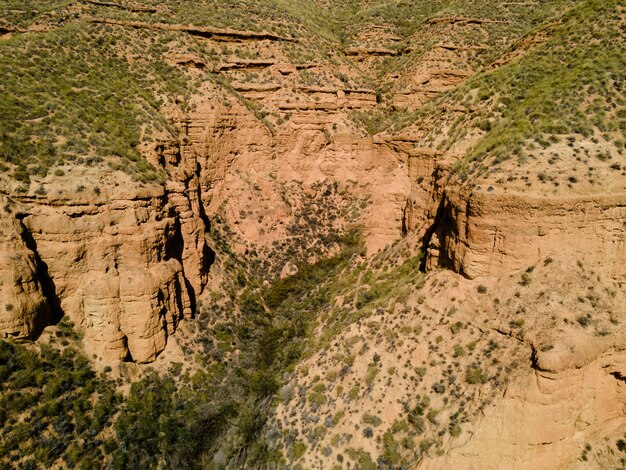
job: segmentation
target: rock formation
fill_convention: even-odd
[[[508,18],[427,12],[418,27],[397,34],[386,24],[349,25],[351,37],[331,40],[333,29],[318,35],[304,19],[291,29],[252,30],[201,26],[175,18],[174,9],[92,1],[44,15],[40,23],[0,27],[0,40],[62,28],[73,21],[102,35],[99,48],[120,36],[135,46],[113,48],[105,60],[141,69],[148,60],[159,64],[149,75],[183,83],[161,88],[147,80],[153,102],[140,95],[137,116],[159,116],[141,127],[139,141],[129,144],[139,168],[150,168],[158,178],[145,178],[115,152],[94,158],[98,130],[88,129],[84,153],[56,159],[56,147],[73,136],[61,135],[46,150],[50,164],[17,181],[19,164],[0,152],[0,336],[34,341],[45,327],[66,316],[83,335],[84,351],[102,364],[155,362],[183,321],[194,317],[198,300],[208,305],[214,300],[205,287],[235,299],[241,286],[223,289],[220,269],[253,270],[237,264],[256,255],[259,286],[297,274],[303,262],[313,263],[339,252],[338,236],[360,226],[367,255],[350,263],[351,285],[332,286],[334,298],[312,328],[310,354],[280,379],[296,393],[297,406],[281,402],[265,429],[279,445],[273,449],[292,465],[330,467],[347,455],[361,466],[364,455],[401,460],[392,434],[402,435],[403,451],[418,468],[567,468],[582,464],[581,451],[590,442],[599,450],[596,462],[612,464],[616,461],[606,446],[626,428],[626,361],[623,328],[626,234],[626,173],[619,124],[602,123],[527,136],[528,123],[548,119],[536,111],[538,99],[525,106],[519,126],[490,133],[503,119],[521,84],[504,96],[475,79],[513,65],[548,41],[560,23],[533,14],[516,30]],[[623,114],[623,100],[587,103],[581,105],[615,120]],[[404,422],[428,395],[431,415]],[[504,156],[495,151],[508,131],[521,141],[507,144]],[[219,246],[214,223],[227,228],[227,247]],[[295,456],[294,442],[307,436],[309,449]],[[212,270],[219,255],[229,255],[232,265]],[[622,92],[615,73],[601,83]],[[312,403],[313,386],[324,392]],[[369,302],[368,295],[384,298],[380,303]],[[333,315],[345,322],[337,331]],[[24,142],[44,140],[34,133]],[[400,271],[391,283],[383,276]],[[84,91],[71,86],[67,96]]]
[[[0,288],[1,296],[4,302],[0,310],[0,329],[5,335],[18,339],[28,338],[34,335],[42,329],[50,319],[50,307],[42,287],[44,273],[41,261],[29,245],[32,241],[32,237],[14,211],[17,209],[6,196],[1,196],[0,203],[2,207],[0,215],[0,254]]]
[[[93,187],[20,201],[20,221],[13,222],[13,245],[19,256],[12,250],[3,250],[5,263],[12,269],[15,287],[21,286],[4,330],[8,334],[20,324],[19,337],[34,337],[48,320],[45,313],[51,308],[55,316],[66,314],[85,333],[86,349],[105,361],[131,359],[140,362],[150,362],[164,348],[168,335],[172,333],[183,316],[190,315],[192,302],[182,266],[183,224],[170,203],[165,201],[163,189],[158,186],[135,188],[132,182],[126,180],[123,185],[99,185],[95,195]],[[43,187],[50,193],[81,180],[80,171],[69,170],[66,181],[55,181]],[[30,293],[28,302],[17,300]]]
[[[578,196],[548,198],[530,194],[499,194],[495,192],[460,190],[452,188],[446,192],[436,230],[431,241],[427,263],[430,267],[447,266],[471,278],[515,271],[536,264],[546,257],[567,253],[571,258],[602,269],[616,279],[624,279],[626,272],[622,261],[625,255],[626,235],[622,228],[626,215],[626,194]]]

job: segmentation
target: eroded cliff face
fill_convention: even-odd
[[[6,214],[4,270],[13,281],[7,291],[3,333],[15,337],[34,337],[50,319],[65,314],[84,330],[87,344],[103,361],[129,359],[149,363],[161,352],[181,319],[192,314],[196,298],[202,294],[214,255],[207,238],[212,217],[219,213],[234,234],[230,244],[240,253],[247,249],[268,248],[293,238],[289,228],[301,211],[305,197],[325,197],[315,188],[323,182],[335,184],[340,215],[322,223],[332,232],[354,222],[363,226],[367,250],[370,254],[405,236],[413,237],[427,254],[424,268],[449,267],[471,278],[525,269],[547,256],[562,254],[609,269],[613,278],[623,278],[624,234],[624,196],[617,179],[608,192],[548,195],[535,191],[507,191],[501,183],[448,178],[453,165],[481,134],[470,134],[447,151],[434,150],[420,129],[399,135],[366,136],[345,118],[348,111],[377,105],[373,92],[326,87],[299,88],[296,97],[287,97],[297,69],[275,61],[255,65],[283,82],[275,86],[239,86],[241,93],[279,109],[289,109],[289,120],[278,127],[269,126],[238,99],[216,84],[208,84],[192,100],[192,110],[185,113],[175,108],[163,110],[181,131],[178,139],[160,139],[142,149],[151,163],[169,173],[165,185],[136,183],[122,173],[103,167],[67,167],[65,176],[46,177],[24,192],[7,183],[14,215]],[[326,256],[334,250],[330,244],[316,256]],[[467,111],[454,108],[450,116],[465,116]],[[291,260],[277,259],[278,272]],[[13,252],[24,253],[18,263]]]
[[[86,350],[106,362],[126,359],[149,363],[164,348],[168,337],[175,329],[182,318],[191,314],[192,300],[183,268],[181,254],[184,241],[181,220],[170,203],[166,202],[164,190],[157,185],[138,188],[121,175],[110,175],[118,179],[119,186],[107,183],[94,187],[81,186],[80,181],[93,184],[94,180],[69,169],[67,178],[58,179],[38,192],[48,195],[20,198],[21,244],[25,245],[19,260],[32,259],[27,270],[23,262],[15,263],[17,257],[8,250],[3,252],[5,262],[12,266],[15,279],[14,283],[34,291],[30,302],[38,302],[29,309],[17,308],[10,311],[10,322],[24,322],[17,335],[5,327],[5,334],[21,337],[35,337],[46,323],[54,319],[45,314],[49,308],[57,320],[64,314],[84,332]],[[58,190],[77,184],[83,189]],[[29,273],[35,280],[27,283]]]
[[[623,230],[623,222],[626,217],[626,195],[614,194],[546,198],[535,194],[506,194],[451,187],[446,191],[441,217],[429,248],[428,266],[433,268],[439,265],[449,267],[472,278],[514,271],[534,265],[546,257],[564,254],[608,273],[616,279],[623,279],[625,275],[623,260],[625,255],[626,235]]]
[[[576,159],[571,158],[566,167],[544,173],[535,168],[540,177],[531,179],[528,172],[516,183],[516,171],[508,167],[508,181],[490,174],[464,180],[453,173],[443,190],[437,215],[425,237],[426,270],[451,269],[468,279],[483,283],[478,292],[493,292],[499,297],[462,308],[477,315],[472,322],[478,326],[483,319],[485,330],[497,331],[528,348],[530,362],[510,375],[514,380],[471,425],[471,430],[456,441],[447,442],[442,456],[425,455],[415,468],[531,468],[549,465],[554,468],[606,468],[621,464],[613,446],[626,427],[624,374],[623,298],[626,201],[624,174],[604,171],[605,183],[598,185],[587,174],[588,182],[578,178]],[[513,291],[518,299],[529,288],[537,299],[520,302],[513,320],[505,313],[512,301],[502,299]],[[553,263],[562,265],[546,276],[536,272]],[[514,285],[508,281],[512,276],[518,279]]]
[[[413,36],[402,39],[383,26],[362,29],[340,46],[317,37],[234,30],[92,16],[121,5],[102,3],[88,20],[147,47],[188,80],[190,97],[159,97],[158,111],[172,131],[143,128],[139,153],[165,176],[163,182],[141,183],[115,168],[117,162],[90,157],[85,164],[60,164],[24,185],[0,175],[0,334],[19,340],[36,339],[43,329],[65,316],[82,332],[85,351],[102,364],[155,362],[184,320],[193,317],[197,301],[212,302],[207,286],[223,294],[219,269],[211,270],[221,249],[238,262],[255,258],[258,266],[234,266],[263,282],[297,273],[297,262],[315,262],[339,252],[338,236],[354,225],[361,227],[368,256],[345,268],[353,283],[329,288],[341,290],[314,322],[309,355],[282,377],[294,396],[279,405],[265,430],[289,463],[328,467],[349,458],[402,459],[421,468],[582,467],[591,444],[598,467],[616,466],[612,447],[626,427],[626,362],[623,329],[626,229],[626,173],[622,147],[597,130],[554,138],[539,134],[518,153],[474,161],[475,147],[498,121],[510,97],[478,96],[478,88],[436,99],[484,70],[505,67],[549,38],[549,29],[523,37],[516,45],[496,29],[509,21],[455,15],[429,18]],[[122,46],[115,54],[140,64],[147,59]],[[226,227],[227,242],[217,248],[212,223]],[[293,444],[306,442],[304,455],[297,456]],[[241,313],[232,303],[225,315]],[[76,7],[77,18],[91,7]]]
[[[317,192],[314,188],[323,183],[333,184],[342,194],[339,198],[346,206],[356,201],[367,201],[368,205],[358,208],[350,221],[362,224],[366,235],[366,245],[370,251],[376,251],[400,237],[402,232],[402,212],[411,184],[408,170],[409,151],[398,151],[394,143],[365,136],[346,120],[346,113],[355,107],[370,106],[373,100],[363,100],[339,89],[310,87],[300,91],[297,103],[290,104],[279,86],[255,92],[254,97],[282,109],[289,104],[289,120],[276,129],[268,127],[238,101],[222,94],[214,88],[197,98],[197,108],[184,118],[186,146],[197,160],[201,198],[207,214],[223,213],[226,222],[238,237],[232,240],[234,249],[242,252],[247,244],[265,248],[288,236],[287,229],[302,207],[304,195]],[[346,225],[348,216],[341,216],[331,224],[336,230]]]
[[[478,296],[462,309],[473,313],[470,322],[485,332],[496,332],[501,336],[498,340],[505,349],[519,344],[528,355],[528,362],[509,359],[502,355],[502,363],[515,365],[509,376],[510,382],[484,411],[471,420],[470,431],[455,440],[449,440],[442,456],[427,455],[417,464],[415,468],[529,468],[549,466],[556,468],[620,468],[620,454],[615,452],[615,442],[622,437],[626,424],[626,384],[624,380],[626,338],[621,331],[625,301],[622,281],[615,278],[610,264],[604,272],[600,265],[594,266],[576,262],[574,257],[579,254],[574,251],[549,256],[529,270],[514,275],[482,276],[461,282],[483,282],[487,292]],[[516,292],[507,300],[505,292]]]
[[[192,315],[196,298],[202,294],[214,256],[208,237],[210,218],[219,213],[234,234],[230,244],[236,252],[274,246],[278,241],[295,239],[289,230],[302,211],[304,199],[330,198],[320,185],[334,187],[332,199],[339,207],[337,214],[320,222],[327,233],[344,230],[348,223],[363,223],[369,250],[376,251],[402,235],[402,212],[409,189],[408,152],[398,152],[392,142],[374,142],[371,137],[359,135],[343,123],[343,104],[331,112],[319,107],[313,95],[327,91],[306,90],[313,110],[305,104],[292,111],[291,123],[274,133],[236,99],[212,85],[196,98],[196,109],[186,115],[177,110],[166,110],[181,131],[178,139],[161,139],[143,149],[149,161],[170,175],[164,185],[137,183],[120,171],[112,171],[104,162],[89,166],[63,166],[63,176],[46,176],[24,192],[17,183],[7,181],[9,211],[2,218],[7,249],[3,250],[4,276],[12,281],[5,286],[7,302],[3,317],[3,334],[19,338],[36,338],[43,327],[66,315],[83,332],[86,350],[103,362],[129,360],[141,363],[151,362],[161,353],[182,319]],[[334,252],[332,243],[317,254],[302,252],[310,262]],[[325,130],[334,124],[341,129],[329,140]],[[321,199],[307,210],[317,212],[323,205]],[[279,268],[290,260],[276,259]]]
[[[181,320],[192,315],[196,297],[202,293],[214,254],[205,239],[208,222],[202,204],[197,157],[192,148],[177,141],[161,141],[154,145],[150,156],[172,176],[164,186],[156,183],[138,183],[121,171],[113,171],[103,163],[87,166],[67,166],[56,175],[44,178],[36,189],[25,192],[14,182],[5,182],[14,195],[5,198],[5,216],[7,249],[2,251],[5,276],[14,278],[7,288],[7,298],[16,300],[14,306],[6,311],[3,331],[5,335],[21,338],[35,338],[43,327],[65,315],[83,332],[86,351],[105,363],[127,360],[143,363],[153,361],[163,349]]]
[[[28,337],[41,330],[49,320],[50,314],[50,308],[46,297],[43,293],[42,284],[43,267],[35,252],[30,248],[28,242],[32,239],[19,218],[21,214],[13,212],[18,208],[11,207],[9,199],[3,196],[0,200],[2,207],[0,217],[0,271],[0,288],[1,296],[4,302],[0,309],[0,330],[6,335],[19,339]]]
[[[480,461],[480,468],[496,469],[504,467],[517,469],[543,467],[548,465],[552,468],[610,468],[617,464],[612,443],[621,437],[626,423],[626,417],[621,409],[626,403],[626,388],[620,378],[626,365],[623,352],[612,352],[600,355],[591,363],[576,369],[569,369],[554,373],[531,371],[507,390],[504,397],[488,408],[485,414],[473,428],[473,433],[454,443],[444,457],[438,459],[427,457],[416,467],[421,469],[442,468],[477,468]],[[586,446],[591,446],[594,463],[587,462],[581,458]]]

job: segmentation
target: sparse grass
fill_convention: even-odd
[[[597,129],[603,132],[622,134],[626,128],[626,119],[619,117],[619,110],[626,105],[619,84],[625,81],[623,35],[616,0],[608,1],[589,0],[579,3],[563,15],[562,23],[549,29],[550,39],[518,60],[489,73],[480,75],[464,84],[453,96],[458,96],[472,89],[478,90],[478,97],[498,97],[500,116],[490,132],[478,144],[470,154],[470,159],[479,159],[488,155],[496,157],[496,161],[521,155],[525,142],[537,136],[558,136],[573,132],[588,137]],[[591,94],[595,97],[591,104],[587,99]]]
[[[256,265],[250,268],[228,248],[229,232],[214,240],[222,250],[224,270],[240,269],[225,307],[197,315],[200,372],[161,377],[151,372],[131,388],[129,397],[99,423],[86,413],[95,433],[93,447],[68,446],[68,466],[95,466],[107,455],[117,467],[184,467],[210,457],[221,468],[285,466],[263,438],[270,407],[280,398],[291,406],[323,408],[322,424],[310,425],[284,447],[288,459],[299,460],[320,441],[352,411],[327,412],[336,395],[348,406],[405,375],[435,394],[432,409],[428,398],[406,400],[406,417],[386,433],[377,414],[364,413],[358,434],[376,438],[383,464],[395,468],[409,467],[403,455],[417,456],[414,438],[422,433],[421,453],[440,444],[434,434],[460,436],[463,418],[449,417],[447,405],[470,387],[458,383],[465,369],[465,384],[474,385],[497,382],[496,367],[466,364],[475,358],[476,341],[456,345],[474,325],[453,320],[453,309],[446,310],[439,328],[431,330],[432,322],[420,317],[418,326],[389,327],[382,318],[423,315],[405,306],[425,280],[419,255],[396,264],[384,254],[357,265],[362,248],[358,235],[352,232],[323,240],[343,246],[340,255],[314,263],[298,263],[298,274],[277,280],[275,266]],[[153,129],[176,137],[176,130],[158,113],[162,105],[189,93],[185,76],[160,60],[168,49],[154,44],[149,56],[156,60],[134,62],[144,46],[119,49],[120,40],[103,28],[80,21],[36,36],[18,35],[0,43],[3,79],[0,85],[0,167],[24,182],[57,164],[102,156],[115,156],[118,166],[146,181],[163,177],[143,160],[136,147]],[[560,135],[572,130],[586,136],[598,129],[614,134],[624,131],[623,99],[616,84],[624,82],[623,57],[619,48],[624,29],[596,27],[599,16],[605,15],[610,26],[617,21],[611,10],[617,2],[585,1],[565,15],[563,23],[549,28],[551,39],[524,58],[498,69],[478,74],[469,84],[437,101],[476,96],[476,102],[465,104],[491,109],[474,121],[486,135],[469,157],[476,160],[492,154],[499,160],[520,153],[530,136],[536,136],[540,146],[556,144]],[[520,37],[569,2],[559,1],[533,11],[523,22],[516,7],[483,2],[370,2],[356,15],[356,2],[340,1],[323,8],[316,2],[242,0],[186,2],[171,0],[162,3],[171,10],[150,15],[95,7],[101,16],[274,31],[292,37],[303,37],[305,30],[319,27],[322,36],[349,44],[351,34],[364,25],[390,23],[389,31],[406,39],[431,16],[460,15],[512,20],[506,25],[484,25],[487,38]],[[389,364],[388,354],[379,349],[356,385],[341,380],[373,344],[371,338],[393,351],[405,337],[421,335],[433,355],[413,363],[405,357]],[[40,410],[28,370],[19,372],[30,385],[23,394],[5,393],[1,398],[9,445],[14,447],[22,430],[14,411]],[[370,134],[399,129],[433,112],[434,106],[414,113],[386,110],[354,114]],[[100,403],[100,392],[108,387],[81,369],[84,361],[73,356],[62,359],[74,381],[84,372],[89,393],[76,397],[77,389],[62,390],[61,397],[72,397],[72,406]],[[362,331],[340,344],[347,350],[331,353],[337,360],[333,368],[308,374],[308,368],[295,366],[306,356],[331,347],[340,333],[357,323]],[[44,441],[52,450],[33,447],[34,457],[52,467],[59,460],[57,436],[74,439],[73,429],[57,433],[58,421],[43,430],[54,442]],[[287,229],[300,246],[296,256],[306,259],[305,235],[295,237],[315,224],[304,211],[302,224]],[[370,454],[358,448],[346,452],[358,468],[377,468]],[[225,80],[221,84],[262,121],[268,117],[260,104],[236,95]],[[382,67],[389,72],[416,58],[414,52],[390,60]],[[71,426],[82,427],[69,403],[61,403],[60,413]],[[309,389],[281,386],[286,377],[306,378]],[[305,56],[296,46],[289,56],[300,61],[317,59],[315,52]],[[41,15],[66,6],[69,2],[55,2],[40,8]],[[178,35],[155,33],[159,42],[178,41]],[[38,371],[48,365],[33,358],[36,384]],[[591,325],[591,317],[581,316],[576,319],[583,328]],[[495,341],[484,355],[496,362]],[[513,330],[524,327],[523,318],[508,323]],[[528,286],[532,280],[527,271],[520,282]],[[12,8],[27,8],[24,2],[11,1]],[[43,354],[44,360],[59,361],[58,356]],[[486,295],[488,287],[479,285],[476,292]],[[206,325],[220,315],[224,323]],[[0,361],[0,378],[8,370]],[[344,438],[335,433],[333,447]],[[149,35],[132,34],[150,43]],[[591,94],[600,100],[582,103]],[[42,384],[43,395],[54,382]],[[592,22],[587,32],[579,23]],[[422,363],[440,368],[414,367]],[[30,25],[27,17],[15,20]],[[354,206],[356,214],[366,206]],[[239,57],[249,53],[231,51]],[[488,63],[484,56],[476,64]]]
[[[382,420],[377,416],[366,413],[362,416],[362,419],[363,423],[376,427],[382,424]]]
[[[294,460],[296,460],[303,456],[306,451],[307,447],[305,443],[301,441],[298,441],[293,445],[292,450]]]
[[[0,43],[0,68],[3,78],[0,88],[0,161],[13,165],[15,178],[28,182],[30,175],[45,176],[49,167],[56,164],[101,156],[116,156],[116,166],[145,181],[163,179],[164,175],[145,161],[136,149],[139,144],[153,129],[173,133],[172,127],[159,113],[161,101],[155,92],[177,94],[186,86],[181,73],[160,61],[149,61],[153,68],[148,75],[143,65],[133,65],[119,54],[114,35],[100,27],[80,22],[50,32],[33,35],[18,35]],[[149,126],[142,132],[142,125]]]
[[[462,346],[458,345],[455,345],[453,351],[453,357],[456,358],[465,356],[465,350]]]
[[[367,370],[366,373],[365,377],[365,381],[368,385],[372,385],[373,384],[375,379],[379,372],[379,368],[378,367],[374,365],[370,365]]]
[[[346,452],[350,458],[358,464],[358,468],[364,470],[377,470],[377,466],[372,460],[370,454],[365,451],[361,449],[347,448]]]

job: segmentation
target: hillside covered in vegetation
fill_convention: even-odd
[[[5,0],[0,5],[0,462],[6,468],[410,469],[453,468],[626,468],[626,289],[626,49],[626,7],[618,0],[478,1],[251,0],[145,1]]]

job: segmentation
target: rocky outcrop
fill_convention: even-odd
[[[102,1],[94,0],[85,0],[85,4],[86,3],[97,6],[115,8],[135,12],[155,13],[159,11],[160,8],[137,5],[126,5],[113,2]]]
[[[4,227],[0,265],[3,281],[2,288],[6,304],[2,310],[1,330],[6,335],[22,338],[35,337],[46,324],[65,315],[83,332],[86,350],[104,361],[127,360],[150,362],[165,348],[168,338],[176,329],[182,318],[191,316],[195,297],[202,292],[213,255],[205,240],[206,219],[201,200],[197,158],[192,148],[173,142],[157,144],[155,156],[171,174],[166,186],[133,182],[127,174],[104,167],[67,167],[64,176],[47,177],[35,192],[16,196],[4,204],[5,212],[0,219]]]
[[[206,232],[209,228],[209,222],[205,212],[201,185],[202,171],[193,141],[190,142],[187,134],[189,130],[189,123],[181,123],[183,135],[179,141],[160,142],[156,147],[156,159],[159,166],[165,168],[171,177],[165,184],[166,200],[173,208],[177,218],[176,222],[178,231],[169,242],[169,256],[179,260],[183,265],[187,281],[192,288],[194,293],[200,294],[206,283],[209,268],[214,258],[214,254],[208,245],[205,238]]]
[[[406,205],[403,212],[403,235],[410,232],[417,233],[418,237],[423,237],[436,218],[449,170],[449,164],[444,160],[440,159],[441,153],[429,148],[415,148],[410,150],[408,163],[409,171],[409,177],[412,183],[410,193],[407,198]]]
[[[3,195],[0,199],[0,297],[3,301],[0,305],[0,332],[2,336],[23,339],[36,335],[50,319],[50,311],[47,299],[43,292],[40,276],[42,268],[36,254],[29,246],[29,234],[19,219],[13,201]]]
[[[474,24],[478,25],[483,24],[510,24],[510,21],[504,20],[496,20],[488,18],[469,17],[459,16],[448,16],[444,17],[438,17],[428,20],[428,24]]]
[[[102,196],[98,198],[83,197],[79,194],[56,199],[50,198],[46,204],[31,203],[24,221],[35,241],[37,253],[48,267],[48,273],[55,288],[56,299],[51,299],[84,333],[87,350],[107,361],[129,359],[141,362],[152,361],[165,346],[167,337],[176,327],[182,316],[191,314],[190,301],[177,244],[182,243],[180,222],[171,206],[163,203],[163,190],[157,186],[133,194],[115,193],[113,188],[100,188]]]
[[[219,72],[236,69],[259,69],[270,67],[276,65],[276,60],[252,59],[232,59],[215,67],[214,71]]]
[[[441,93],[454,88],[464,82],[473,75],[473,70],[458,68],[450,68],[450,65],[461,62],[459,58],[463,53],[452,49],[434,48],[426,54],[422,61],[414,66],[413,74],[409,77],[402,77],[403,87],[397,86],[394,90],[393,103],[395,107],[414,109],[418,108],[434,97]]]
[[[281,36],[270,32],[242,31],[209,27],[203,27],[191,25],[175,24],[137,21],[117,20],[117,19],[93,17],[89,20],[94,23],[106,24],[139,29],[149,29],[169,31],[182,31],[194,36],[197,36],[217,41],[228,42],[257,41],[261,40],[294,42],[296,39]]]
[[[390,57],[399,55],[399,52],[395,50],[382,47],[366,47],[363,46],[359,47],[351,47],[346,49],[345,52],[346,55],[355,57],[356,60],[361,61],[373,56],[378,57]]]
[[[221,43],[222,54],[203,55],[201,49],[176,48],[163,56],[170,65],[177,66],[199,80],[186,115],[180,110],[159,110],[181,129],[180,139],[161,138],[145,152],[152,164],[169,172],[166,183],[141,185],[103,167],[95,169],[67,168],[68,176],[41,181],[42,194],[35,194],[34,186],[17,198],[24,207],[19,218],[6,216],[6,251],[23,253],[21,265],[5,255],[1,275],[14,280],[4,288],[14,307],[4,312],[2,332],[19,337],[34,336],[49,307],[73,319],[84,332],[89,347],[102,358],[150,361],[160,352],[181,318],[192,313],[194,301],[204,288],[214,255],[205,239],[211,216],[223,210],[225,221],[234,232],[234,251],[284,242],[288,225],[300,208],[304,192],[315,193],[314,185],[331,181],[339,190],[352,221],[364,226],[366,248],[372,253],[410,233],[427,248],[426,267],[449,266],[469,277],[525,268],[565,243],[574,256],[611,263],[618,277],[625,273],[615,260],[624,255],[624,239],[618,223],[625,216],[622,201],[533,199],[524,195],[505,195],[446,185],[453,154],[435,150],[442,143],[426,139],[427,131],[414,128],[406,135],[369,137],[350,117],[351,110],[372,110],[389,100],[397,107],[418,108],[437,93],[453,88],[474,74],[475,55],[489,47],[456,39],[492,20],[460,17],[434,18],[426,26],[434,41],[411,41],[416,49],[398,44],[400,38],[384,33],[385,27],[362,33],[356,46],[345,51],[352,58],[380,61],[386,56],[419,53],[419,57],[382,79],[392,81],[388,93],[376,92],[355,65],[331,55],[310,56],[283,42],[292,40],[272,33],[90,17],[91,21],[129,28],[177,31],[219,42],[241,42],[231,50]],[[445,110],[469,116],[475,111],[456,103],[444,103]],[[54,289],[47,289],[40,273],[43,266]],[[219,72],[219,77],[201,78],[201,70]],[[94,1],[97,6],[119,8],[118,3]],[[331,229],[339,230],[348,219],[338,218]],[[582,228],[578,233],[567,229],[572,220]],[[17,300],[32,295],[32,305]]]
[[[333,181],[343,188],[359,185],[358,195],[353,192],[345,192],[343,198],[348,205],[352,199],[370,197],[373,206],[366,205],[353,212],[368,234],[366,244],[375,251],[401,236],[402,212],[410,186],[406,167],[407,155],[396,151],[388,142],[374,142],[372,138],[358,135],[342,123],[345,110],[360,106],[375,106],[375,92],[366,88],[343,89],[332,87],[300,86],[298,91],[309,99],[283,104],[292,112],[289,121],[273,133],[242,104],[233,100],[225,106],[217,100],[204,100],[182,125],[186,130],[187,148],[196,155],[199,172],[200,193],[208,215],[223,209],[226,223],[241,237],[240,242],[233,241],[234,248],[239,242],[263,246],[285,239],[284,231],[299,208],[303,197],[302,187],[287,189],[293,181],[307,189],[322,181]],[[266,93],[266,102],[280,99],[281,90],[269,85],[264,87],[242,88],[242,93]],[[247,214],[247,222],[242,220],[242,213]],[[325,109],[327,103],[333,107]]]
[[[462,469],[478,468],[492,469],[503,468],[540,468],[549,465],[553,468],[591,468],[580,460],[581,451],[587,444],[600,451],[607,441],[611,448],[626,427],[626,418],[622,410],[626,405],[626,385],[618,378],[626,372],[626,355],[623,351],[604,354],[586,366],[554,373],[533,371],[507,390],[503,398],[487,410],[471,433],[451,448],[444,457],[437,459],[427,456],[415,467],[421,469],[457,468]]]
[[[501,274],[527,268],[550,256],[565,253],[590,266],[601,265],[616,279],[623,279],[626,275],[623,260],[626,253],[626,235],[623,229],[623,222],[626,218],[626,194],[551,197],[529,194],[506,194],[487,188],[473,190],[457,186],[446,188],[441,217],[428,249],[428,266],[449,266],[471,278],[483,275]]]

